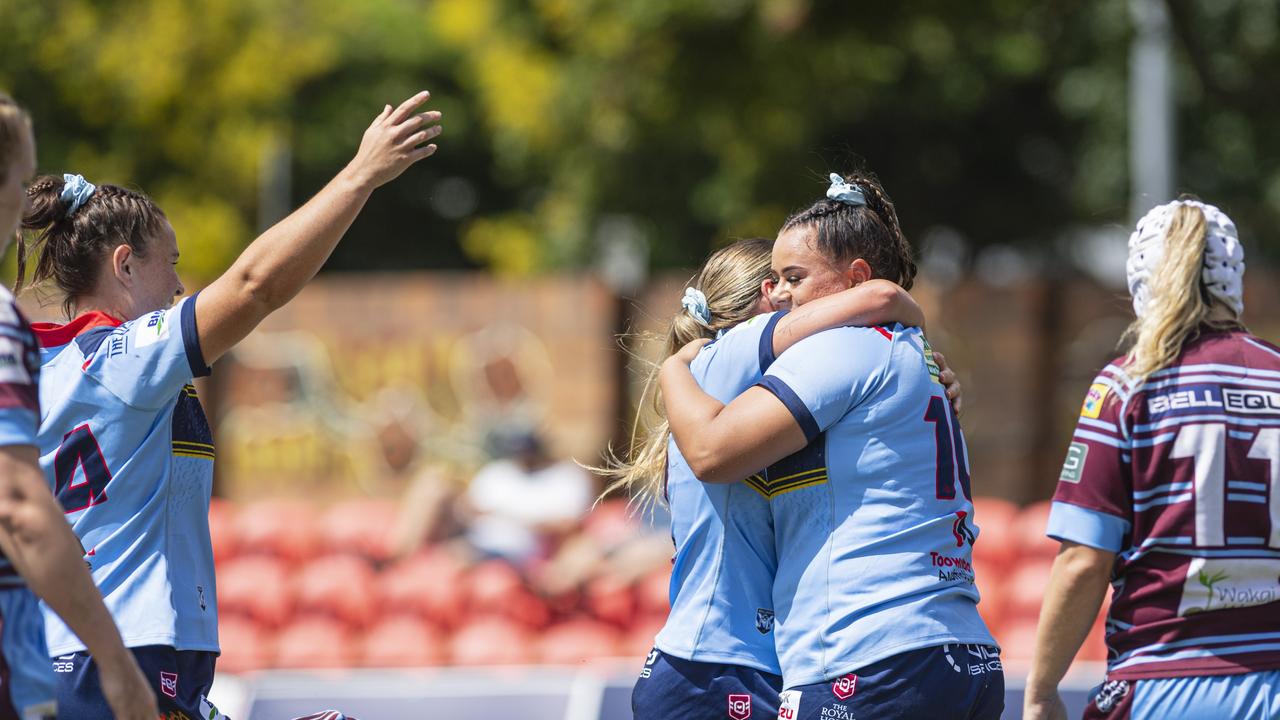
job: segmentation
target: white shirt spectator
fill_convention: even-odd
[[[522,564],[544,552],[544,539],[570,528],[589,511],[593,495],[593,482],[583,469],[570,461],[555,462],[539,469],[530,470],[515,460],[495,460],[481,468],[468,486],[467,499],[476,515],[467,532],[468,539],[479,552],[503,557],[516,564]]]

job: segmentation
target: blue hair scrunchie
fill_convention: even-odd
[[[835,173],[831,173],[829,177],[831,184],[826,193],[826,197],[853,206],[863,206],[867,205],[865,194],[861,189],[854,185],[847,183],[843,177]]]
[[[704,325],[709,325],[711,317],[706,297],[701,291],[691,287],[687,287],[681,302],[683,309],[687,311],[697,320]]]
[[[67,212],[68,217],[73,214],[89,200],[96,190],[96,185],[87,181],[81,174],[64,174],[64,187],[61,192],[60,199],[71,204]]]

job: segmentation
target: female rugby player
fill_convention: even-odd
[[[178,246],[174,231],[160,209],[144,194],[112,185],[95,186],[79,176],[39,178],[28,190],[30,205],[22,226],[38,233],[34,281],[51,283],[61,293],[69,324],[36,326],[43,362],[40,400],[45,412],[38,434],[41,464],[85,550],[85,559],[125,640],[158,694],[163,712],[203,718],[217,716],[205,697],[212,682],[218,643],[216,602],[208,520],[214,450],[209,428],[191,382],[270,314],[295,296],[322,266],[373,191],[436,150],[439,112],[413,113],[429,96],[424,91],[394,108],[386,106],[365,132],[354,159],[316,196],[249,245],[227,271],[201,292],[172,304],[184,291],[177,274]],[[98,661],[59,619],[47,618],[48,649],[66,665],[59,674],[58,705],[66,718],[110,718],[99,684]]]
[[[784,682],[779,718],[998,718],[1003,706],[1003,675],[993,641],[978,614],[970,547],[975,538],[964,444],[930,349],[920,330],[899,325],[884,327],[843,327],[809,336],[778,357],[757,384],[727,404],[701,390],[688,364],[698,349],[691,344],[663,364],[660,381],[672,434],[694,476],[707,483],[730,483],[747,478],[769,496],[778,566],[772,592],[777,652]],[[891,203],[874,179],[833,177],[827,197],[787,221],[773,249],[774,305],[802,310],[809,302],[881,277],[909,287],[916,269]]]
[[[1024,703],[1025,718],[1065,718],[1057,686],[1091,626],[1110,583],[1113,593],[1107,620],[1108,667],[1106,679],[1087,708],[1085,718],[1272,718],[1280,716],[1280,478],[1280,349],[1249,334],[1241,323],[1244,258],[1234,223],[1218,208],[1189,199],[1154,207],[1138,224],[1130,239],[1127,271],[1136,318],[1128,330],[1133,348],[1103,368],[1087,393],[1051,510],[1048,534],[1062,543],[1045,596]]]

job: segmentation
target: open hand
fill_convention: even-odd
[[[711,341],[705,338],[700,338],[689,342],[676,352],[672,357],[686,365],[690,364],[700,351],[704,347]]]
[[[359,182],[373,189],[395,179],[411,165],[433,154],[438,147],[434,144],[426,144],[441,133],[443,127],[438,124],[442,117],[440,111],[430,111],[414,114],[415,110],[430,98],[430,92],[422,91],[393,108],[388,104],[366,130],[356,155],[348,166]]]

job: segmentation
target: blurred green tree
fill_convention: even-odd
[[[319,187],[352,153],[364,126],[380,106],[427,86],[446,115],[440,154],[376,195],[329,266],[335,270],[486,267],[515,276],[592,264],[604,218],[626,217],[647,238],[655,267],[690,266],[725,237],[771,234],[788,213],[822,194],[826,172],[861,164],[882,176],[913,239],[945,225],[977,247],[1006,243],[1046,253],[1072,225],[1128,224],[1126,93],[1130,23],[1125,1],[1089,4],[976,0],[965,5],[909,2],[873,6],[836,0],[251,0],[58,0],[44,4],[0,0],[0,84],[31,108],[37,121],[42,172],[80,171],[93,179],[134,185],[151,193],[170,214],[184,246],[184,271],[197,282],[211,278],[252,237],[266,204],[263,185],[273,162],[284,162],[293,181],[276,189],[294,206]],[[1179,188],[1202,195],[1230,210],[1254,245],[1276,254],[1280,243],[1266,232],[1280,221],[1280,123],[1276,123],[1277,6],[1268,0],[1168,0],[1178,41]]]

